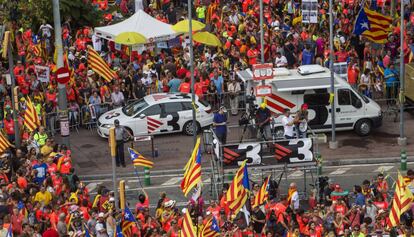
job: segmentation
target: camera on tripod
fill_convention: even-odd
[[[248,105],[248,109],[247,112],[244,113],[239,120],[239,126],[246,125],[250,124],[251,122],[254,118],[256,114],[258,106],[254,103],[256,101],[256,97],[253,95],[249,95],[247,96],[246,97],[246,104]]]

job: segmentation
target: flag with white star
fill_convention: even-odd
[[[131,211],[128,207],[125,207],[123,220],[125,221],[136,222],[135,218]]]
[[[361,8],[360,12],[359,13],[355,22],[354,29],[353,33],[358,36],[364,33],[365,31],[370,30],[370,22],[366,13],[365,12],[364,8]]]

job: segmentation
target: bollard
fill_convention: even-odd
[[[158,157],[159,156],[159,152],[157,146],[156,148],[155,146],[154,151],[153,157]]]
[[[406,171],[407,169],[407,155],[405,150],[403,148],[401,151],[401,156],[400,154],[401,160],[401,168],[400,166],[401,171]]]
[[[144,184],[145,186],[149,186],[151,185],[150,178],[150,172],[149,168],[145,167],[144,168]]]

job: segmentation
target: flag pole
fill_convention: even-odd
[[[139,174],[136,167],[134,165],[134,171],[137,177],[139,185],[140,185],[141,189],[144,189],[140,180]]]

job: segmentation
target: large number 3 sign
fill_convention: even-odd
[[[289,158],[290,163],[307,162],[312,162],[313,160],[312,144],[312,140],[308,138],[306,139],[293,139],[289,141],[288,145],[292,148],[292,152],[290,157]]]
[[[243,161],[247,159],[247,163],[251,165],[257,165],[261,164],[262,158],[262,156],[261,151],[262,151],[260,143],[255,142],[253,143],[243,143],[236,145],[235,145],[224,146],[222,151],[223,163],[226,165],[235,164],[239,164]],[[217,156],[217,151],[216,154]]]

